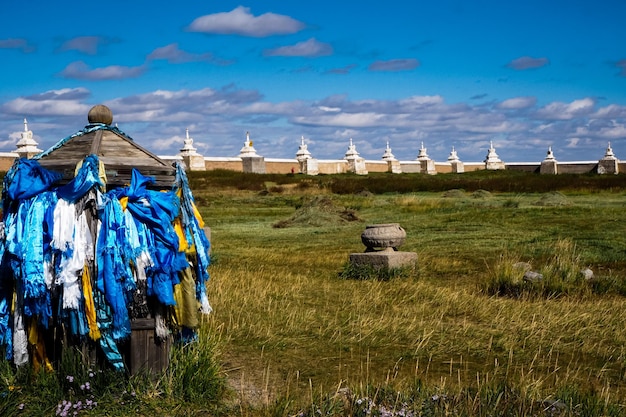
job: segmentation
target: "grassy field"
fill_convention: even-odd
[[[389,389],[397,393],[414,390],[418,381],[424,398],[450,398],[450,405],[475,416],[471,405],[458,405],[472,398],[475,407],[483,390],[509,389],[520,415],[537,413],[550,401],[574,413],[573,397],[608,406],[601,412],[620,415],[626,396],[626,338],[623,282],[626,272],[626,237],[624,233],[626,193],[613,183],[608,191],[565,185],[562,192],[516,193],[452,188],[429,192],[373,193],[353,185],[354,193],[331,193],[330,187],[314,183],[303,186],[296,181],[292,185],[267,182],[262,190],[195,189],[203,216],[212,229],[213,261],[209,291],[214,310],[208,326],[223,339],[223,369],[238,394],[242,414],[285,414],[312,407],[331,414],[332,393],[350,393],[350,399],[369,398]],[[364,251],[359,236],[367,224],[399,222],[408,234],[403,250],[418,253],[418,267],[390,280],[341,280],[350,253]],[[512,296],[487,291],[489,284],[504,274],[512,285],[523,286],[523,272],[512,267],[516,262],[526,262],[550,280],[575,280],[572,288],[522,292]],[[321,197],[329,200],[337,210],[314,210]],[[596,276],[590,282],[576,276],[589,267]],[[346,221],[338,214],[346,210],[360,220]],[[291,227],[272,227],[291,218]]]
[[[81,415],[137,415],[328,416],[332,415],[429,416],[460,415],[563,416],[626,415],[626,176],[542,176],[527,173],[491,172],[428,176],[414,174],[354,176],[255,175],[219,171],[189,175],[196,202],[212,234],[212,261],[208,293],[214,312],[204,320],[199,343],[185,350],[175,349],[170,371],[152,383],[138,376],[127,381],[105,380],[98,394],[99,408],[79,410]],[[365,251],[359,237],[367,224],[398,223],[407,231],[406,243],[399,249],[418,253],[418,267],[384,274],[357,275],[348,262],[350,253]],[[55,404],[42,403],[22,413],[20,406],[36,400],[33,390],[0,398],[0,415],[48,415],[70,391],[66,385],[44,396]],[[3,365],[0,378],[5,386],[17,385],[19,378]],[[526,283],[522,264],[545,277],[540,283]],[[595,276],[588,281],[580,271],[590,268]],[[223,390],[218,379],[223,378],[229,389]]]

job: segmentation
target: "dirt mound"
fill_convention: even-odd
[[[481,199],[487,199],[492,197],[492,195],[489,191],[481,189],[477,189],[479,190],[474,191],[471,195],[472,198]]]
[[[551,192],[542,195],[540,199],[533,204],[539,206],[566,206],[571,205],[571,203],[566,196],[559,192]]]
[[[318,196],[305,201],[303,205],[297,209],[295,213],[288,219],[279,221],[273,224],[273,228],[284,228],[298,226],[313,226],[318,227],[322,226],[335,225],[355,221],[360,221],[360,219],[354,210],[336,206],[330,198],[325,196]]]
[[[371,197],[375,195],[367,189],[364,189],[356,193],[355,194],[355,195],[363,197]]]

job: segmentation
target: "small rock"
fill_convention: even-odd
[[[567,409],[567,404],[557,399],[555,400],[547,400],[543,401],[542,406],[544,407],[544,411],[559,412],[563,411]]]
[[[581,269],[581,274],[582,274],[585,280],[591,280],[594,278],[594,274],[592,270],[590,268],[586,268],[582,270]]]
[[[530,282],[538,282],[542,280],[543,280],[543,275],[537,272],[533,271],[526,271],[523,277],[524,280]]]

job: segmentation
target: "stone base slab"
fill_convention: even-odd
[[[393,251],[375,251],[377,252],[355,253],[350,254],[350,263],[354,266],[370,266],[378,269],[380,268],[393,269],[398,268],[415,267],[417,262],[417,253],[413,252]]]

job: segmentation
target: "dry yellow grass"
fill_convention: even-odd
[[[370,196],[361,212],[368,219],[401,217],[401,223],[416,234],[429,218],[429,234],[406,244],[420,254],[418,277],[386,281],[355,281],[338,279],[338,274],[351,252],[364,250],[358,238],[364,224],[297,229],[271,229],[272,222],[288,216],[292,209],[286,208],[272,212],[265,207],[247,207],[248,216],[230,224],[220,220],[213,229],[215,262],[208,291],[215,310],[208,325],[225,336],[224,369],[244,399],[267,405],[279,397],[292,396],[302,401],[309,399],[312,391],[332,391],[342,386],[367,388],[371,384],[389,383],[401,388],[417,378],[441,389],[459,389],[503,378],[513,382],[528,398],[545,399],[560,386],[594,387],[605,399],[626,398],[626,299],[618,296],[597,296],[554,299],[521,300],[486,296],[477,288],[488,272],[488,266],[497,262],[492,253],[520,253],[512,258],[527,258],[528,241],[480,244],[482,218],[473,217],[477,227],[464,226],[451,235],[446,226],[467,207],[422,196],[395,197],[394,212],[376,202],[390,198]],[[556,246],[569,244],[556,240],[542,244]],[[512,228],[509,239],[525,234]],[[515,225],[527,232],[529,225]],[[529,224],[538,222],[534,216]]]

